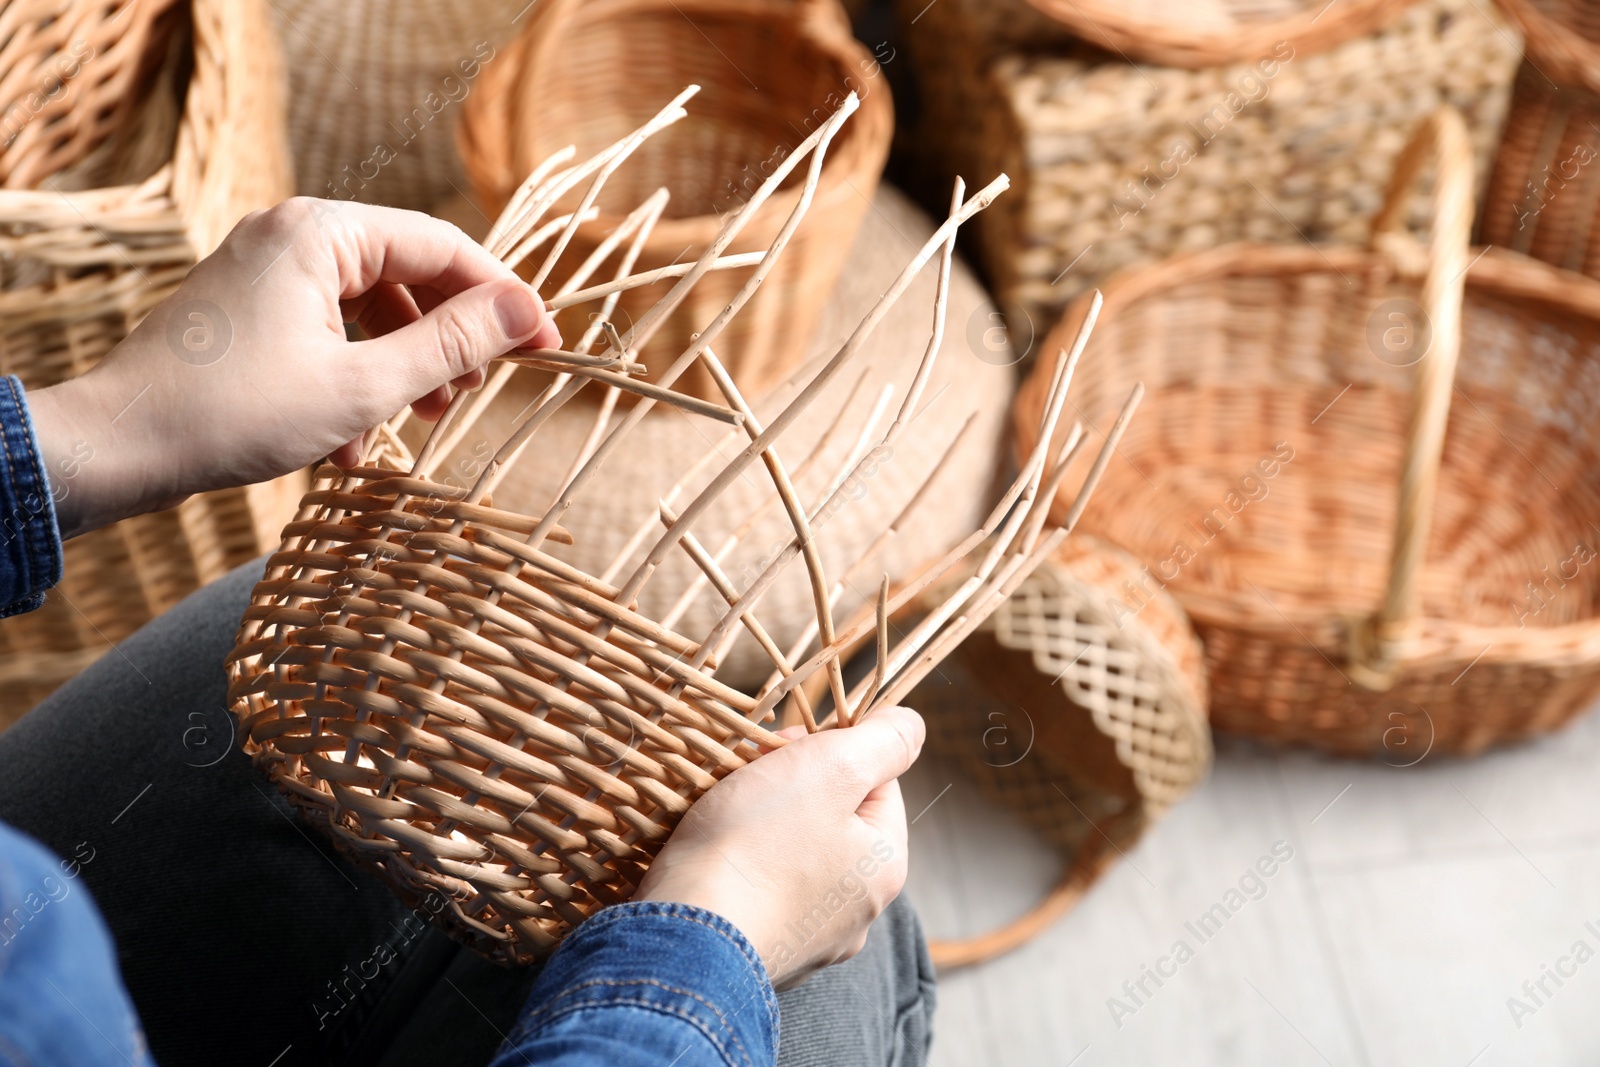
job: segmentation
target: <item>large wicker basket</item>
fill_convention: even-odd
[[[1081,411],[1091,425],[1106,418],[1117,389],[1135,377],[1151,385],[1152,399],[1082,524],[1141,558],[1148,572],[1124,591],[1135,610],[1148,587],[1166,586],[1181,602],[1206,645],[1213,725],[1218,729],[1412,763],[1431,750],[1471,753],[1558,727],[1600,694],[1600,576],[1594,519],[1600,508],[1600,451],[1594,405],[1600,382],[1600,283],[1497,249],[1470,260],[1470,151],[1459,116],[1445,110],[1429,120],[1401,162],[1369,248],[1233,245],[1122,273],[1106,289],[1107,317],[1086,370]],[[1398,225],[1407,187],[1432,148],[1443,156],[1431,246],[1425,253]],[[1035,377],[1017,400],[1019,444],[1042,393]]]
[[[1021,946],[1069,910],[1118,857],[1134,847],[1149,827],[1205,777],[1212,759],[1202,648],[1178,602],[1157,589],[1136,615],[1123,602],[1125,583],[1140,580],[1142,567],[1133,557],[1091,536],[1077,535],[1061,546],[966,643],[939,679],[918,688],[909,702],[930,722],[926,756],[951,776],[960,775],[1065,858],[1056,885],[1030,909],[991,931],[958,939],[935,938],[929,947],[940,968],[974,964]]]
[[[1479,165],[1487,172],[1518,59],[1518,41],[1490,5],[1474,0],[1428,0],[1410,5],[1384,28],[1320,51],[1310,43],[1272,43],[1228,63],[1193,70],[1136,65],[1095,50],[992,37],[990,0],[938,0],[911,25],[908,45],[923,102],[917,136],[906,141],[919,173],[934,180],[918,197],[934,199],[950,174],[1004,171],[1017,178],[1016,195],[977,221],[971,236],[975,265],[986,274],[1020,349],[1049,329],[1069,301],[1120,269],[1236,240],[1360,242],[1366,221],[1378,208],[1392,163],[1414,125],[1443,103],[1467,115]],[[926,4],[899,0],[906,21]],[[1349,9],[1339,0],[1323,19]]]
[[[746,393],[757,398],[797,369],[807,350],[818,313],[832,291],[861,218],[868,209],[892,139],[894,107],[872,55],[851,37],[837,4],[775,0],[549,0],[530,11],[525,30],[484,73],[464,108],[461,151],[475,190],[490,216],[503,207],[521,178],[571,143],[582,156],[612,141],[645,119],[653,102],[693,80],[703,81],[703,111],[648,146],[649,166],[638,171],[666,185],[672,198],[638,264],[655,268],[698,255],[715,238],[724,216],[740,206],[766,175],[852,90],[861,96],[861,109],[828,157],[812,210],[783,259],[723,342],[728,370]],[[725,304],[750,275],[737,269],[706,279],[640,356],[654,374],[688,343],[690,333]],[[600,199],[598,216],[579,229],[573,251],[587,255],[652,188],[623,177]],[[758,251],[771,241],[799,194],[793,182],[755,217],[731,250]],[[620,322],[633,322],[667,291],[665,283],[627,293],[620,304]],[[679,387],[695,395],[716,398],[718,389],[698,367]],[[561,324],[568,333],[583,329],[568,316]]]
[[[7,188],[0,192],[0,372],[17,374],[32,389],[81,374],[96,363],[218,243],[242,214],[275,203],[290,191],[284,140],[281,67],[261,0],[200,0],[174,7],[170,1],[38,0],[7,5],[1,13],[0,67],[9,91],[6,115],[15,116],[52,74],[65,80],[49,106],[28,117],[2,156]],[[40,610],[0,624],[0,723],[18,715],[117,641],[194,589],[263,551],[303,490],[304,479],[293,477],[271,484],[196,496],[178,507],[76,538],[66,545],[65,579]]]
[[[1480,223],[1480,239],[1591,276],[1600,276],[1600,165],[1600,35],[1600,10],[1592,3],[1561,0],[1502,0],[1502,6],[1524,33],[1526,56],[1517,75],[1504,133],[1497,153]]]

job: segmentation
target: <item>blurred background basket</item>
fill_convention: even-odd
[[[1442,751],[1470,753],[1553,729],[1581,711],[1600,693],[1600,578],[1594,517],[1600,513],[1600,452],[1594,406],[1600,385],[1600,283],[1497,249],[1469,261],[1470,151],[1459,117],[1446,110],[1431,119],[1401,163],[1370,248],[1234,245],[1124,272],[1107,285],[1104,314],[1079,376],[1083,417],[1102,427],[1127,381],[1143,378],[1151,393],[1082,525],[1134,554],[1148,569],[1142,586],[1166,587],[1183,606],[1205,644],[1214,728],[1353,754]],[[1407,187],[1435,143],[1444,157],[1430,252],[1398,229]],[[1031,378],[1018,400],[1019,428],[1038,404],[1039,383]]]
[[[1059,548],[962,647],[958,658],[916,689],[909,701],[928,722],[929,740],[924,755],[937,779],[956,779],[1036,834],[1041,844],[1063,856],[1063,869],[1054,887],[1028,910],[996,929],[960,939],[935,939],[929,947],[942,969],[978,963],[1021,946],[1069,910],[1120,855],[1133,848],[1150,826],[1203,779],[1211,766],[1212,746],[1206,719],[1206,691],[1201,646],[1177,602],[1159,590],[1137,614],[1126,607],[1124,585],[1140,580],[1142,568],[1129,554],[1091,536],[1076,534]]]
[[[921,99],[922,125],[904,142],[916,172],[932,182],[913,191],[932,204],[951,174],[1005,171],[1016,180],[1014,195],[975,223],[970,251],[1010,321],[1013,342],[1020,348],[1049,328],[1069,300],[1121,268],[1235,240],[1359,242],[1380,201],[1392,163],[1414,125],[1442,103],[1466,114],[1481,170],[1494,149],[1518,57],[1518,40],[1489,5],[1472,0],[1436,0],[1381,6],[1385,27],[1340,41],[1336,34],[1284,40],[1201,69],[1136,65],[1044,27],[1027,35],[996,17],[989,0],[942,0],[926,8],[917,0],[899,0]],[[1352,9],[1339,0],[1322,19]]]
[[[739,208],[767,174],[853,90],[863,103],[829,150],[815,204],[773,273],[723,338],[721,357],[734,379],[749,396],[760,396],[794,371],[805,357],[818,313],[831,293],[886,160],[893,129],[893,102],[871,54],[852,37],[838,4],[776,0],[547,0],[528,13],[525,29],[485,71],[463,109],[461,153],[484,214],[497,215],[523,177],[565,146],[575,144],[581,159],[638,126],[657,102],[691,81],[704,84],[695,113],[642,148],[642,164],[620,173],[599,200],[599,216],[579,229],[570,263],[578,263],[620,222],[619,206],[633,207],[660,183],[672,192],[665,216],[638,259],[640,270],[693,258],[713,240],[724,216]],[[747,269],[723,271],[705,279],[638,357],[654,376],[750,277]],[[798,197],[798,177],[765,204],[729,252],[759,251],[770,242]],[[631,291],[622,299],[616,320],[624,329],[668,290],[668,282]],[[708,374],[697,366],[678,388],[709,399],[718,395]],[[563,320],[564,332],[580,328]]]
[[[128,1],[40,0],[7,5],[0,16],[8,142],[0,156],[0,278],[0,372],[18,375],[29,389],[43,387],[87,371],[180,282],[194,263],[217,245],[241,215],[278,201],[290,190],[282,106],[282,68],[260,0]],[[64,578],[41,610],[0,624],[0,723],[11,720],[155,614],[273,543],[304,487],[303,476],[198,496],[169,511],[130,520],[67,542]]]
[[[352,200],[427,211],[466,187],[466,177],[455,149],[454,135],[462,103],[476,88],[484,68],[500,61],[500,49],[518,30],[517,16],[529,8],[528,0],[409,0],[401,5],[384,0],[274,0],[273,16],[292,77],[289,82],[288,124],[293,153],[296,192],[306,195]]]
[[[1600,276],[1600,167],[1593,166],[1600,157],[1600,8],[1592,3],[1557,0],[1502,0],[1503,8],[1524,34],[1526,57],[1518,71],[1508,115],[1482,213],[1480,239],[1591,276]]]

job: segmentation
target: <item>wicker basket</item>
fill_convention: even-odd
[[[1166,586],[1184,606],[1206,646],[1212,725],[1218,729],[1411,763],[1431,750],[1471,753],[1558,727],[1600,694],[1600,579],[1593,521],[1600,508],[1600,459],[1592,404],[1600,378],[1600,284],[1511,253],[1490,250],[1469,264],[1470,153],[1459,117],[1446,110],[1429,121],[1400,166],[1371,248],[1235,245],[1120,274],[1106,289],[1106,325],[1080,379],[1084,420],[1104,420],[1119,386],[1139,376],[1154,396],[1082,524],[1137,556],[1149,570],[1124,596],[1135,609],[1148,588]],[[1431,255],[1398,232],[1398,209],[1425,150],[1437,145],[1445,158]],[[1042,392],[1034,378],[1017,401],[1019,443]]]
[[[1600,152],[1600,24],[1594,4],[1555,1],[1503,0],[1503,7],[1525,35],[1526,55],[1514,85],[1509,113],[1482,212],[1480,239],[1591,276],[1600,276],[1600,167],[1593,166]]]
[[[632,272],[664,205],[654,193],[624,220],[610,248],[546,293],[551,308],[598,303],[597,320],[567,351],[537,350],[515,360],[560,375],[472,472],[440,471],[438,465],[510,378],[508,362],[477,396],[462,392],[414,458],[390,424],[360,468],[322,471],[256,589],[228,667],[242,742],[304,814],[408,897],[444,894],[438,917],[460,939],[504,963],[537,959],[594,910],[627,897],[689,803],[727,773],[786,742],[760,725],[786,703],[809,727],[848,726],[906,694],[1062,542],[1066,528],[1046,529],[1046,513],[1088,436],[1075,429],[1058,457],[1055,431],[1087,332],[1062,359],[1039,432],[1041,445],[979,528],[891,592],[885,575],[873,619],[840,629],[834,619],[835,579],[819,553],[831,527],[814,526],[883,453],[923,431],[916,418],[938,353],[957,228],[1005,189],[1003,177],[969,199],[957,184],[951,212],[844,343],[771,418],[752,410],[712,349],[779,259],[819,189],[822,156],[858,106],[852,95],[757,190],[663,300],[624,333],[612,318],[620,294],[659,275]],[[851,427],[858,444],[818,494],[802,497],[784,435],[864,351],[867,339],[924,266],[937,257],[939,278],[926,350],[886,428]],[[659,403],[708,427],[731,422],[737,440],[659,485],[656,517],[600,575],[570,563],[561,546],[576,539],[557,522],[593,505],[596,474],[610,458],[626,463],[636,431]],[[540,226],[567,189],[582,183],[591,202],[618,168],[661,159],[629,159],[655,133],[681,119],[692,90],[589,162],[533,174],[491,232],[490,250],[510,262],[529,239],[551,242],[534,276],[548,279],[571,246],[582,212],[546,231]],[[758,271],[655,381],[635,380],[637,350],[699,281],[739,262],[725,250],[803,162],[806,179]],[[534,447],[528,453],[571,472],[556,499],[529,513],[492,506],[488,496],[564,404],[596,382],[608,392],[572,456]],[[760,472],[790,522],[791,538],[750,576],[731,577],[696,525],[736,530],[752,515],[724,492]],[[682,552],[729,605],[706,633],[689,636],[641,610],[641,595],[663,563]],[[811,587],[814,636],[783,649],[759,617],[765,592],[798,559]],[[752,696],[721,680],[718,666],[742,627],[760,643],[773,665],[773,679]],[[891,648],[889,618],[972,557],[982,562]],[[693,363],[708,367],[728,407],[696,399],[671,388]],[[847,689],[842,655],[865,635],[877,636],[874,673]],[[800,688],[815,674],[827,676],[833,711],[819,716]],[[924,494],[916,486],[878,540],[890,539]],[[1080,491],[1086,500],[1116,441],[1114,434]],[[588,287],[594,271],[615,260],[615,281]],[[639,401],[617,415],[614,395],[626,390]],[[963,446],[958,428],[943,452]]]
[[[291,71],[288,122],[298,193],[428,211],[467,184],[453,141],[463,101],[477,90],[483,70],[501,61],[502,46],[517,32],[516,17],[530,6],[526,0],[273,0],[274,21]]]
[[[289,190],[278,55],[271,45],[265,5],[252,0],[106,3],[53,1],[9,4],[0,14],[8,116],[17,116],[44,78],[63,77],[64,87],[20,128],[0,158],[7,185],[32,185],[0,191],[0,373],[17,374],[30,389],[46,386],[86,372],[180,282],[194,262],[215,247],[241,215],[280,200]],[[41,610],[0,625],[0,722],[18,715],[117,641],[194,589],[264,550],[304,489],[303,476],[269,484],[196,496],[171,511],[136,518],[72,540],[65,547],[65,578]]]
[[[486,72],[464,108],[461,151],[475,191],[491,215],[503,207],[521,177],[571,143],[582,157],[642,122],[653,101],[700,77],[705,81],[703,112],[650,146],[648,165],[635,173],[666,185],[673,197],[640,260],[641,267],[657,267],[696,256],[715,238],[724,217],[852,90],[862,94],[861,110],[829,155],[814,207],[780,264],[724,340],[726,366],[745,393],[757,398],[795,371],[805,356],[817,315],[832,291],[861,218],[867,211],[893,136],[893,105],[872,56],[850,36],[838,5],[771,0],[548,0],[529,13],[525,31]],[[690,333],[725,305],[749,274],[733,270],[703,282],[640,356],[654,374],[688,344]],[[578,230],[572,263],[591,251],[653,187],[624,174],[599,203],[599,216]],[[732,251],[758,251],[770,243],[799,194],[793,182],[752,221]],[[621,302],[620,322],[634,321],[667,291],[665,284],[629,292]],[[709,399],[720,395],[707,374],[697,367],[679,388]],[[564,331],[582,330],[569,316],[561,322]]]
[[[962,940],[935,940],[930,946],[936,965],[949,968],[977,963],[1021,946],[1070,909],[1117,856],[1132,848],[1151,824],[1206,776],[1212,757],[1201,646],[1176,600],[1157,590],[1137,616],[1126,609],[1122,585],[1139,579],[1142,568],[1131,556],[1091,536],[1077,535],[1058,549],[962,647],[958,662],[974,684],[962,684],[953,664],[941,669],[945,679],[919,687],[910,700],[928,719],[931,757],[954,756],[962,774],[1068,858],[1057,885],[1032,909],[994,931]]]
[[[1516,36],[1479,0],[1431,0],[1411,5],[1387,28],[1321,52],[1285,43],[1255,51],[1245,61],[1198,70],[1136,66],[1087,50],[1042,52],[1021,44],[997,46],[983,36],[987,0],[939,0],[912,27],[908,46],[924,100],[918,136],[909,142],[919,173],[934,179],[931,189],[914,188],[920,199],[935,200],[948,174],[1005,171],[1017,178],[1017,194],[978,221],[971,236],[973,256],[1006,313],[1018,348],[1046,332],[1072,297],[1101,283],[1115,270],[1235,240],[1358,242],[1377,207],[1393,161],[1413,126],[1442,103],[1465,112],[1484,173],[1497,138],[1518,57]],[[925,5],[900,0],[906,19]],[[1347,8],[1342,0],[1324,18]]]
[[[1253,59],[1284,43],[1298,53],[1320,52],[1389,25],[1413,0],[1354,0],[1330,5],[1324,0],[1205,0],[1195,3],[1166,0],[982,0],[970,7],[986,40],[1010,48],[1058,48],[1076,38],[1129,60],[1178,68],[1204,69]]]

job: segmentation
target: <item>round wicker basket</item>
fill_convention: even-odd
[[[1600,165],[1600,140],[1595,133],[1600,120],[1600,9],[1591,3],[1551,0],[1504,0],[1501,6],[1525,35],[1525,56],[1519,69],[1485,198],[1479,236],[1482,241],[1524,253],[1566,269],[1600,278]]]
[[[1172,591],[1205,641],[1214,728],[1354,754],[1472,752],[1555,728],[1600,694],[1600,567],[1594,567],[1600,480],[1593,400],[1600,377],[1600,284],[1496,249],[1468,261],[1471,180],[1464,131],[1453,111],[1431,118],[1401,160],[1370,249],[1234,245],[1122,273],[1106,287],[1106,317],[1080,381],[1082,415],[1100,425],[1120,387],[1138,377],[1151,386],[1151,404],[1125,442],[1082,526],[1129,550],[1148,567],[1145,585]],[[1429,151],[1442,156],[1430,252],[1397,231],[1396,210]],[[1019,444],[1042,395],[1038,377],[1026,384],[1016,407]]]
[[[791,374],[806,357],[818,313],[832,291],[886,160],[894,126],[889,90],[871,54],[851,37],[837,5],[776,0],[546,0],[529,13],[524,31],[485,72],[463,108],[460,155],[487,215],[498,213],[524,175],[571,143],[585,156],[639,125],[656,101],[691,81],[703,83],[701,110],[645,148],[643,164],[619,176],[598,203],[598,216],[578,229],[571,263],[580,262],[658,182],[673,197],[638,262],[652,269],[695,256],[714,239],[726,215],[740,206],[773,168],[852,90],[861,96],[861,108],[830,151],[811,212],[781,262],[723,340],[724,362],[743,392],[757,398]],[[661,369],[743,284],[749,274],[735,269],[706,279],[639,355],[652,375]],[[730,251],[757,251],[771,241],[800,194],[793,179],[752,221]],[[668,290],[665,283],[626,293],[620,305],[622,321],[634,321]],[[679,387],[694,396],[719,396],[708,374],[696,367]],[[568,317],[560,321],[565,331],[582,328]]]
[[[15,374],[32,390],[87,372],[180,282],[198,259],[213,250],[242,215],[277,202],[291,191],[283,122],[281,59],[272,41],[266,5],[258,0],[125,0],[30,0],[0,7],[0,99],[5,102],[0,188],[0,373]],[[41,609],[0,625],[0,724],[6,723],[183,596],[266,550],[307,484],[301,473],[267,484],[199,495],[168,511],[136,518],[72,539],[65,546],[65,576]]]
[[[948,968],[980,962],[1021,946],[1070,909],[1117,856],[1133,847],[1151,824],[1205,777],[1212,760],[1202,648],[1179,604],[1157,589],[1136,609],[1128,604],[1144,573],[1135,558],[1092,536],[1076,535],[1029,577],[962,648],[959,658],[982,694],[940,685],[923,685],[911,699],[932,721],[943,713],[962,724],[959,750],[969,776],[1002,807],[1019,815],[1069,857],[1058,883],[1035,907],[998,929],[972,938],[931,942],[935,964]],[[999,710],[973,715],[997,700]]]

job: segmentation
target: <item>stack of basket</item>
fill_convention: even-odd
[[[1443,103],[1468,116],[1481,171],[1496,140],[1518,54],[1516,37],[1487,5],[1471,0],[1351,0],[1262,4],[1149,0],[1134,4],[1088,0],[901,0],[923,102],[924,129],[911,142],[929,176],[1004,170],[1018,179],[1015,198],[979,223],[974,236],[978,258],[1023,345],[1031,327],[1044,333],[1067,302],[1120,268],[1230,241],[1358,240],[1366,219],[1376,210],[1392,162],[1415,123]]]
[[[5,70],[5,147],[0,157],[0,368],[34,390],[80,374],[92,367],[183,279],[190,267],[219,243],[239,217],[287,196],[289,180],[283,122],[281,61],[271,42],[266,6],[261,0],[124,0],[33,0],[0,10],[0,70]],[[0,726],[7,723],[147,620],[272,543],[303,488],[304,478],[290,477],[274,483],[200,495],[167,512],[140,517],[76,538],[66,545],[65,578],[40,610],[0,624]]]

